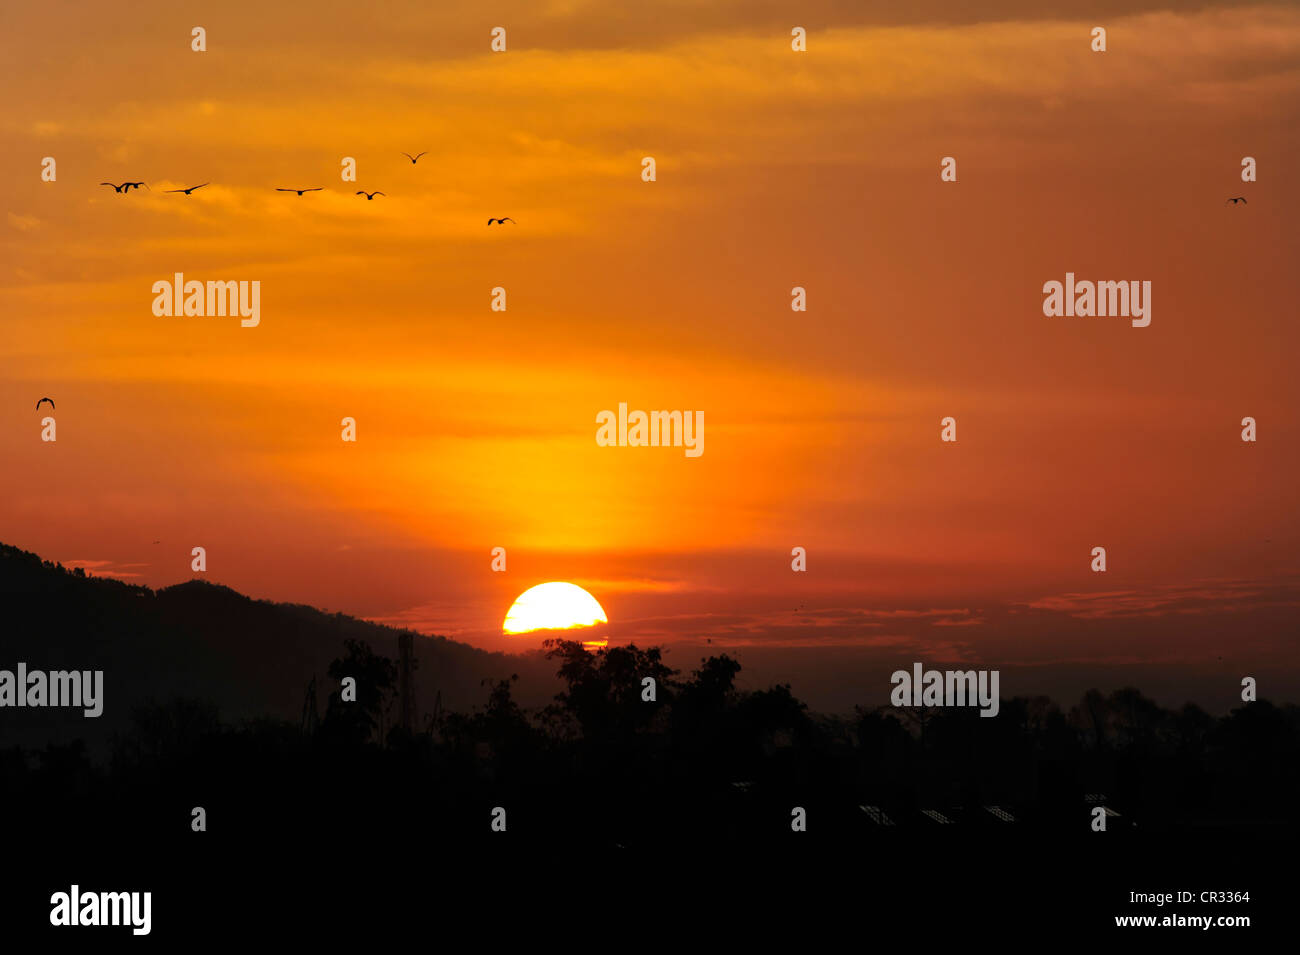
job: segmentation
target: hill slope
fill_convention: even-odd
[[[98,719],[84,719],[78,709],[0,709],[0,744],[62,742],[80,736],[95,744],[128,723],[132,707],[148,699],[197,698],[216,703],[225,720],[267,715],[298,721],[309,681],[315,676],[320,711],[335,683],[326,675],[330,661],[343,655],[345,639],[365,640],[375,652],[397,660],[399,630],[305,606],[254,600],[226,587],[197,580],[158,590],[72,572],[17,548],[0,544],[0,596],[4,605],[0,644],[0,669],[13,670],[20,660],[30,669],[104,670],[104,714]],[[483,681],[520,674],[517,696],[526,706],[547,702],[555,691],[554,666],[535,653],[521,656],[487,652],[447,638],[415,635],[417,712],[421,719],[434,708],[435,693],[441,691],[443,708],[467,711],[487,699]]]

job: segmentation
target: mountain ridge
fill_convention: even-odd
[[[80,737],[95,745],[128,726],[134,706],[183,696],[214,703],[225,720],[268,716],[297,722],[301,718],[308,685],[315,678],[320,712],[334,686],[327,673],[330,662],[344,655],[344,640],[363,640],[378,654],[397,660],[399,635],[414,633],[416,714],[421,724],[440,694],[442,707],[468,711],[487,700],[485,683],[520,674],[517,691],[520,702],[532,706],[548,702],[558,687],[553,666],[540,652],[514,655],[480,649],[444,636],[422,634],[312,607],[251,597],[221,583],[195,579],[157,589],[67,568],[11,545],[0,543],[0,591],[8,622],[0,647],[0,670],[24,661],[30,669],[104,670],[105,712],[99,719],[87,719],[69,710],[16,708],[6,711],[1,746],[29,740],[66,741]]]

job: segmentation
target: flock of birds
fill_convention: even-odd
[[[100,185],[111,186],[118,194],[128,194],[132,188],[149,188],[145,182],[124,182],[120,184],[101,181]],[[276,187],[275,191],[292,192],[301,198],[306,192],[322,191],[323,187],[298,188],[292,187]],[[168,193],[182,193],[186,196],[211,183],[206,182],[192,187],[164,190]],[[354,195],[363,196],[370,202],[377,196],[386,196],[386,193],[377,190],[370,192],[359,190]],[[507,222],[518,224],[510,217],[490,217],[487,221],[487,225],[498,224],[503,225]],[[402,155],[409,159],[412,164],[417,164],[420,157],[426,155],[427,151],[422,151],[413,156],[403,150]],[[1224,204],[1247,204],[1246,197],[1229,197]]]
[[[101,182],[100,185],[111,186],[117,194],[129,194],[132,189],[144,188],[150,191],[147,183],[140,181],[127,181],[121,183]],[[300,197],[309,192],[323,191],[323,187],[308,187],[304,188],[288,187],[276,187],[275,191],[294,193]],[[164,190],[165,193],[180,193],[188,197],[195,191],[211,184],[209,181],[190,187]],[[370,202],[377,196],[387,196],[384,192],[377,190],[372,191],[358,190],[354,195],[363,196]],[[490,217],[487,221],[487,225],[497,224],[502,225],[506,223],[517,224],[513,218],[507,217]],[[427,151],[421,151],[413,156],[405,152],[401,153],[415,165],[421,156],[426,155]],[[52,398],[42,397],[37,403],[36,407],[38,411],[43,403],[48,402],[53,410],[55,406]]]
[[[142,181],[117,184],[110,182],[101,182],[100,185],[110,186],[119,194],[129,194],[132,188],[138,189],[142,187],[149,191],[148,185]],[[294,187],[276,187],[275,191],[294,193],[300,197],[309,192],[322,191],[323,187],[298,188]],[[191,187],[163,190],[167,193],[181,193],[188,197],[196,190],[211,184],[209,181]],[[367,201],[371,201],[377,196],[387,196],[384,192],[377,190],[372,191],[358,190],[355,195],[365,197]],[[490,217],[487,222],[488,227],[494,224],[503,225],[507,222],[518,224],[510,217]],[[405,152],[401,153],[415,165],[421,156],[425,155],[428,151],[422,151],[413,156]]]

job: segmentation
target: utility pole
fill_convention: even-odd
[[[301,723],[301,730],[309,735],[314,734],[319,724],[319,719],[317,705],[317,697],[315,676],[313,676],[307,688],[304,701]]]
[[[407,733],[414,732],[415,722],[415,706],[413,680],[413,673],[416,663],[413,657],[413,635],[407,631],[399,634],[399,724]]]

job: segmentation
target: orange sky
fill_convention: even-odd
[[[925,613],[948,629],[905,632],[937,652],[979,656],[975,608],[1019,604],[1082,620],[1079,593],[1142,601],[1144,616],[1198,613],[1151,596],[1194,593],[1221,614],[1297,596],[1297,331],[1295,297],[1300,10],[1285,4],[1110,14],[1086,4],[1004,4],[973,23],[966,4],[929,2],[879,21],[855,3],[670,3],[642,9],[609,0],[547,3],[384,5],[325,3],[295,15],[260,4],[140,4],[132,16],[86,3],[7,10],[0,221],[0,541],[157,587],[189,578],[189,548],[207,547],[210,578],[258,597],[303,602],[492,644],[512,597],[541,580],[577,580],[600,599],[620,635],[642,640],[689,636],[764,643],[879,641],[883,614]],[[633,408],[703,410],[706,452],[597,447],[594,416],[623,400]],[[261,325],[243,330],[236,319],[153,316],[151,284],[180,270],[189,278],[262,282]],[[1043,317],[1041,286],[1065,276],[1152,281],[1153,322]],[[1118,653],[1087,638],[1044,651],[1020,635],[1025,657],[1065,660]],[[1167,632],[1123,652],[1146,661],[1185,652]],[[57,400],[58,443],[42,444],[35,400]],[[118,195],[97,182],[145,179],[153,191]],[[1106,578],[1088,572],[1089,550],[1109,550]],[[809,548],[808,574],[790,572],[792,546]],[[942,416],[958,418],[958,443],[939,443]],[[1243,415],[1259,420],[1258,444],[1238,440]],[[808,53],[790,52],[791,26],[809,29]],[[957,157],[958,182],[939,182],[940,157]],[[1108,53],[1089,51],[1092,26],[1108,27]],[[508,53],[487,50],[494,25],[508,28]],[[508,548],[508,573],[489,572],[492,547]],[[1239,180],[1243,155],[1258,158],[1259,182]],[[339,180],[341,157],[358,159],[358,183]],[[208,29],[208,53],[189,51],[194,25]],[[58,182],[40,182],[41,157],[57,158]],[[342,417],[357,418],[359,442],[340,442]],[[789,310],[794,285],[808,288],[808,312]],[[488,309],[493,286],[508,289],[508,312]],[[639,179],[645,155],[657,158],[658,182]],[[211,180],[190,198],[161,191]],[[301,199],[274,186],[324,186]]]

